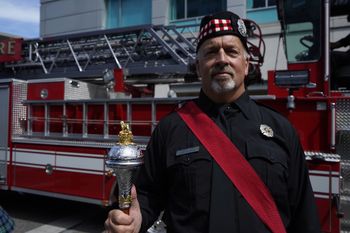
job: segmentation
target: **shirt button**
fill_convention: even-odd
[[[224,113],[227,114],[229,114],[231,112],[232,108],[230,106],[226,106],[228,107],[225,107]]]

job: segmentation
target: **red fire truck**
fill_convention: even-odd
[[[116,141],[120,128],[120,121],[128,122],[131,126],[136,144],[146,145],[152,131],[161,118],[199,91],[200,84],[191,66],[195,59],[195,50],[197,25],[188,25],[184,27],[144,25],[141,26],[22,41],[22,59],[0,63],[0,100],[2,108],[0,115],[0,189],[18,191],[105,205],[110,204],[115,178],[105,165],[106,154]],[[318,0],[302,1],[278,1],[278,11],[288,66],[287,70],[274,70],[269,72],[267,86],[259,82],[253,85],[258,89],[247,87],[252,97],[276,109],[288,118],[298,130],[310,170],[310,178],[317,201],[323,232],[338,232],[350,229],[350,162],[350,84],[350,67],[345,67],[333,72],[330,64],[331,56],[329,50],[329,17],[349,14],[350,5],[349,1],[322,1]],[[249,33],[249,52],[251,56],[251,65],[246,85],[261,78],[259,67],[263,64],[265,46],[261,36],[260,28],[253,21],[245,20]]]

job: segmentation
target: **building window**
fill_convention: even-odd
[[[196,17],[205,15],[217,12],[224,11],[226,8],[226,4],[227,6],[226,0],[170,0],[170,16],[171,20],[184,19]]]
[[[107,11],[106,18],[106,28],[114,28],[132,26],[136,25],[151,24],[152,4],[151,0],[105,0],[106,7]],[[137,6],[141,10],[135,10],[135,6]]]
[[[247,0],[247,7],[248,9],[265,8],[267,7],[276,6],[276,0]]]
[[[256,22],[260,24],[275,23],[278,21],[276,5],[277,0],[247,0],[246,4],[247,6],[247,18]]]

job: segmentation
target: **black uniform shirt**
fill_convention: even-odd
[[[145,232],[157,218],[160,212],[164,209],[164,219],[167,225],[167,233],[214,233],[237,232],[241,233],[270,232],[261,221],[207,151],[182,120],[176,112],[162,119],[154,131],[145,154],[145,163],[140,171],[136,186],[143,219],[141,232]],[[245,93],[233,103],[224,105],[216,105],[201,91],[199,98],[195,100],[196,104],[222,129],[245,157],[270,190],[275,201],[287,231],[297,233],[320,232],[320,227],[312,190],[308,176],[304,154],[295,131],[289,122],[279,114],[268,108],[256,103]],[[272,128],[274,137],[265,137],[259,128],[262,123]]]

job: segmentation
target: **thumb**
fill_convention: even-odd
[[[137,193],[135,185],[133,185],[131,191],[131,198],[132,200],[130,209],[139,210],[140,208],[139,203],[137,197]]]
[[[131,215],[134,219],[134,223],[135,231],[133,232],[139,232],[141,227],[142,221],[142,217],[139,203],[137,197],[136,187],[133,185],[131,190],[131,194],[132,202],[130,208],[130,217]]]

